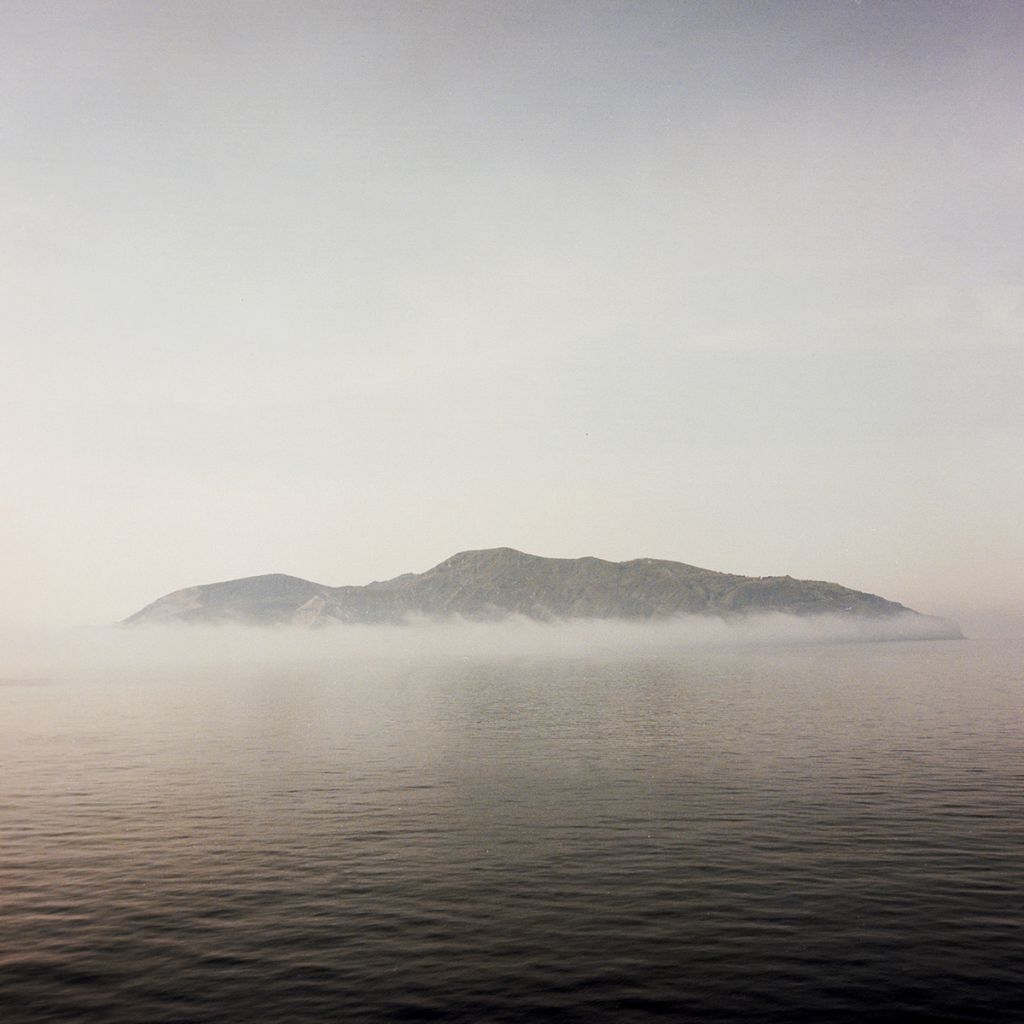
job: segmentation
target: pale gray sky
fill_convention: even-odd
[[[1024,610],[1024,9],[1018,1],[376,3],[3,0],[0,39],[0,254],[3,312],[0,620],[109,621],[179,586],[277,570],[339,585],[423,570],[459,549],[504,545],[550,556],[663,557],[734,572],[831,579],[930,611]]]

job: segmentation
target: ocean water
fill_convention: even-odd
[[[16,672],[0,678],[0,1016],[3,1022],[638,1021],[859,1021],[877,1014],[913,1020],[1024,1020],[1024,645],[970,640],[914,643],[718,645],[609,652],[479,649],[426,656],[338,652],[313,658],[119,659],[47,673]]]

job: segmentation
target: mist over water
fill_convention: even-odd
[[[545,657],[558,658],[651,658],[703,647],[739,647],[939,639],[950,627],[944,621],[910,613],[883,619],[859,619],[825,615],[806,617],[781,614],[755,615],[727,620],[708,616],[685,616],[659,621],[579,620],[545,623],[514,616],[499,622],[473,622],[455,618],[446,620],[414,619],[403,625],[332,625],[325,628],[181,625],[81,627],[64,629],[9,627],[0,630],[4,654],[0,675],[77,677],[133,668],[291,665],[359,661],[412,664],[456,659]]]
[[[8,647],[0,696],[0,1015],[6,1021],[428,1021],[861,1020],[869,1012],[931,1019],[1004,1021],[1024,1005],[1020,920],[1024,873],[1024,647],[1013,642],[945,641],[850,643],[848,635],[804,633],[806,622],[758,620],[726,633],[719,622],[419,625],[314,631],[186,628],[38,633]]]

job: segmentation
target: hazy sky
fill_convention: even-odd
[[[0,620],[110,621],[184,585],[278,570],[337,585],[424,570],[459,549],[506,545],[549,556],[664,557],[728,571],[831,579],[930,611],[1024,608],[1024,4],[1017,2],[522,2],[179,2],[3,0],[0,63],[2,327],[0,545]]]

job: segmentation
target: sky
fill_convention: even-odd
[[[809,2],[445,2],[4,0],[0,53],[0,566],[0,622],[109,622],[181,586],[277,571],[340,586],[426,569],[459,550],[503,545],[553,557],[668,558],[726,572],[832,580],[935,613],[1024,615],[1024,11],[1016,0]]]

